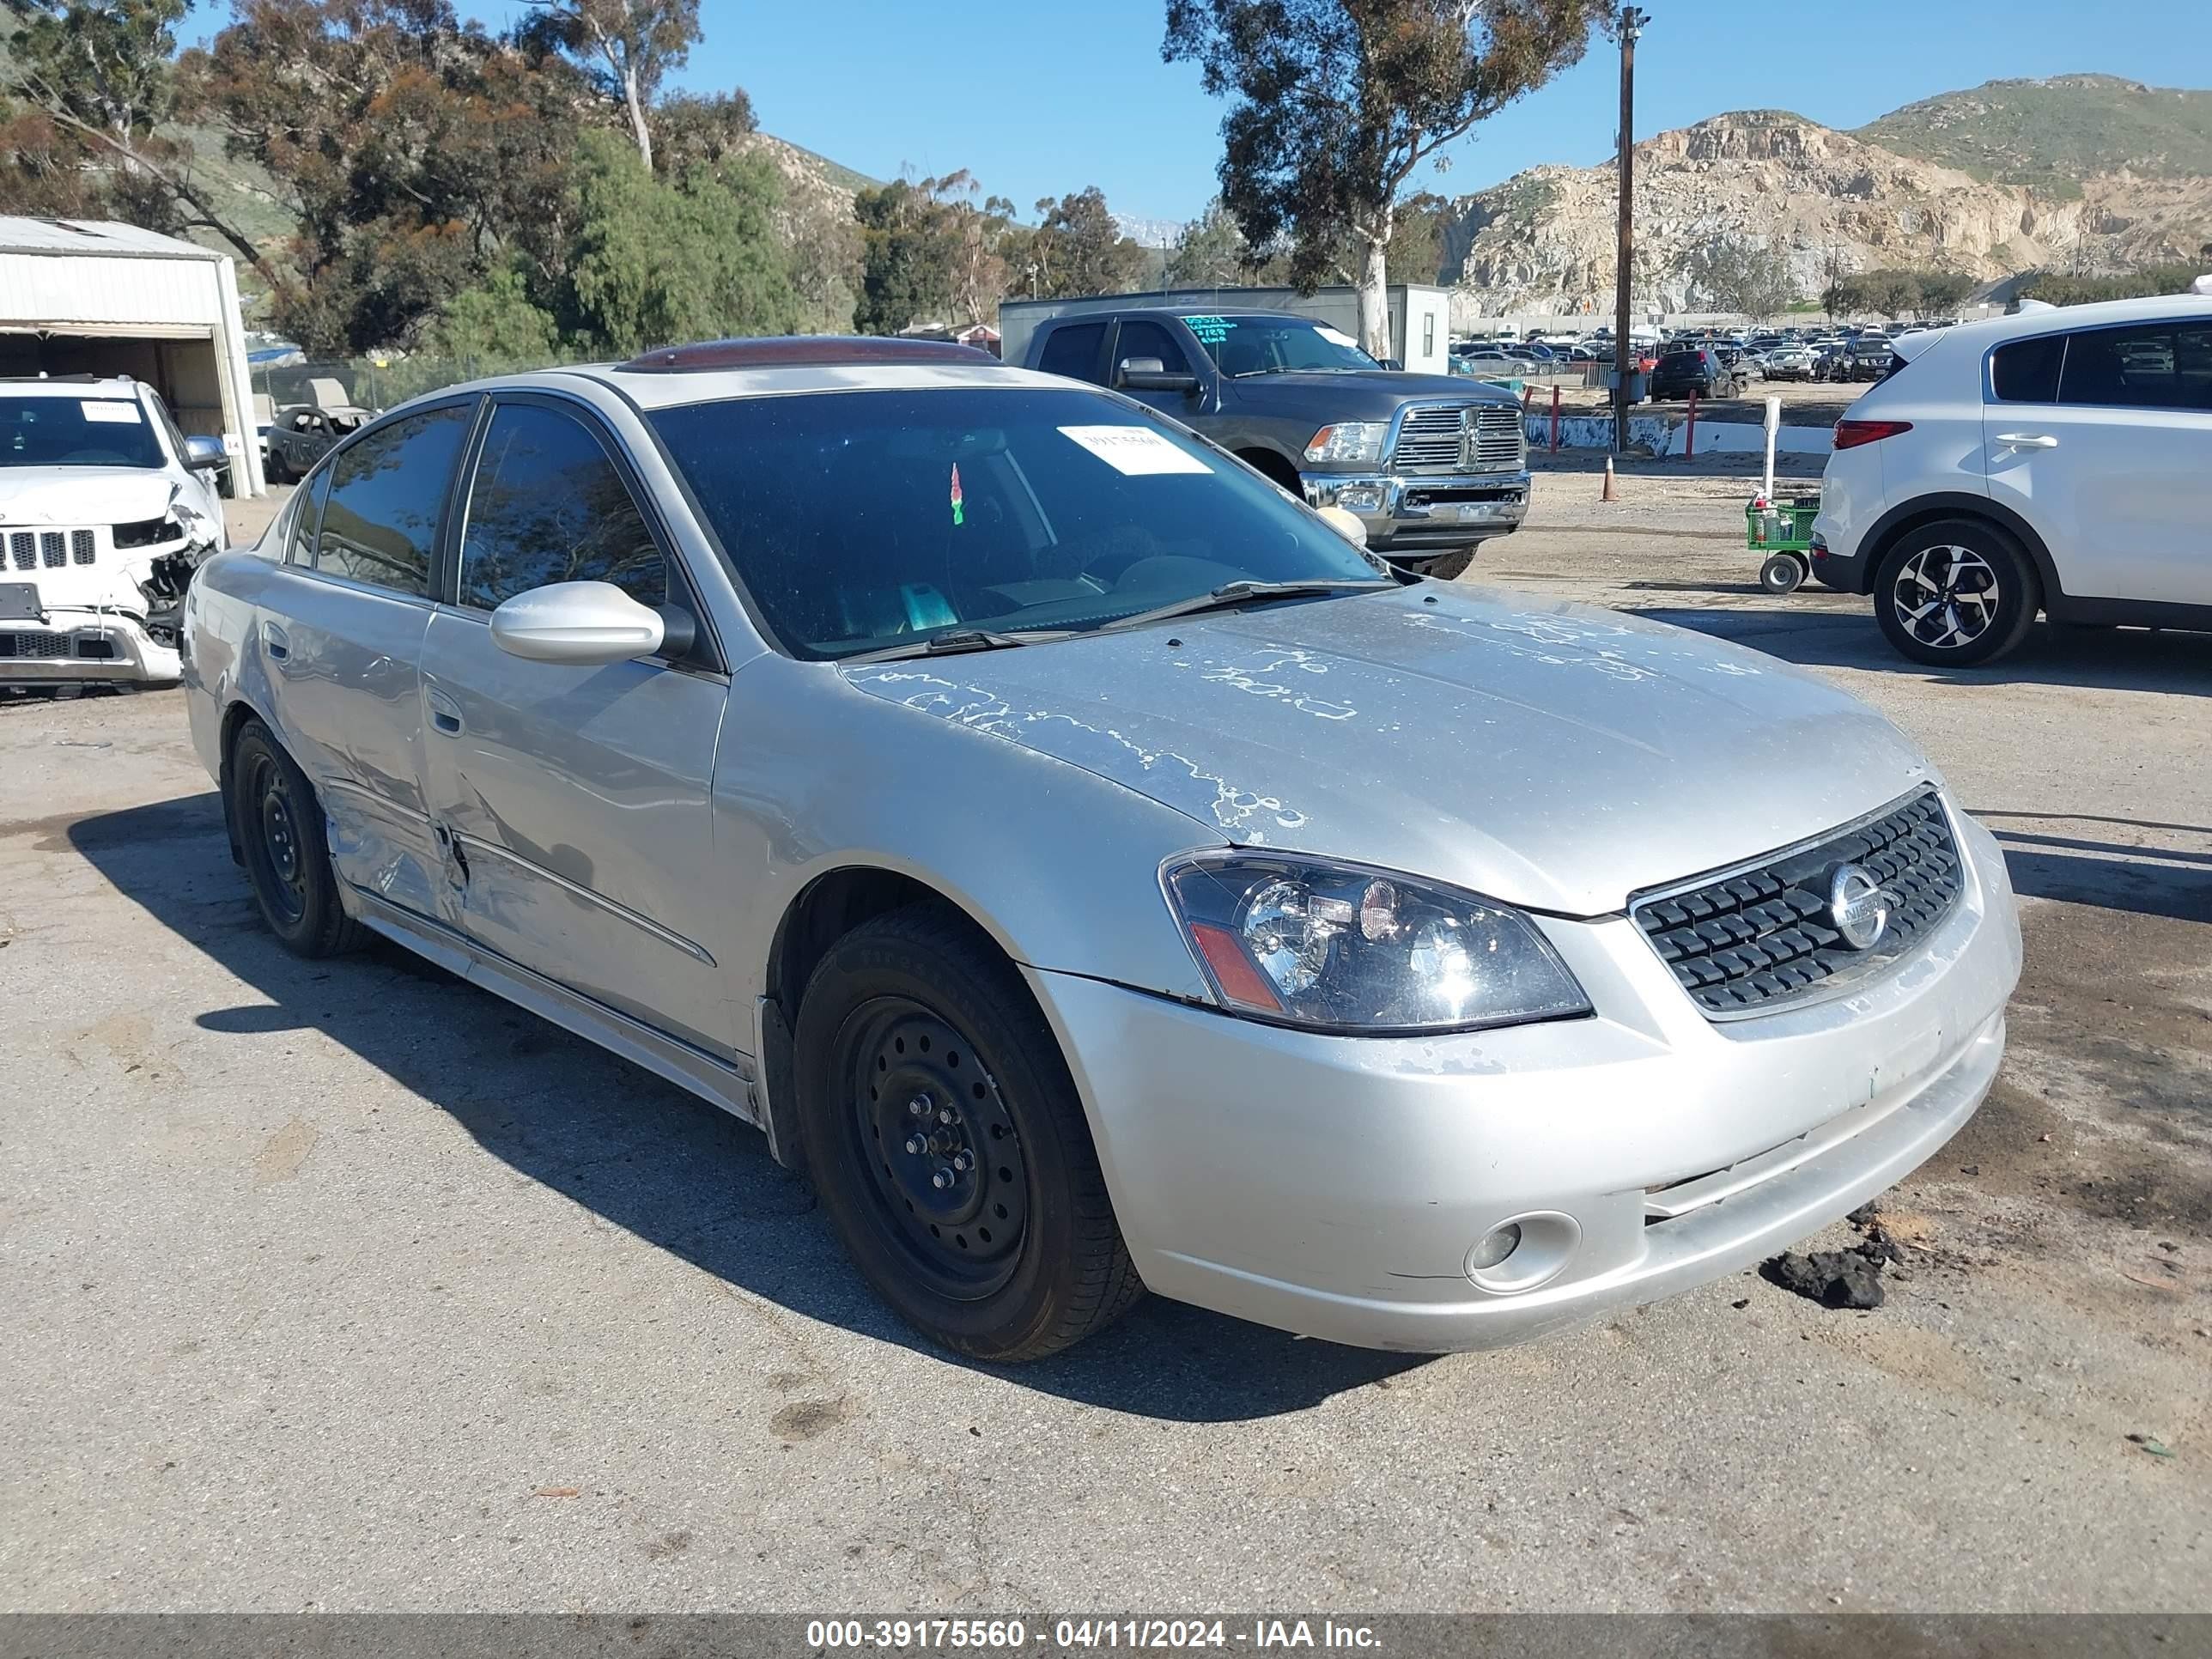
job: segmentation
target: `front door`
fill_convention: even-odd
[[[550,403],[514,400],[495,406],[462,503],[453,604],[432,617],[422,653],[426,788],[447,855],[442,903],[447,922],[517,964],[720,1057],[740,1047],[723,973],[708,945],[728,900],[713,862],[709,786],[727,692],[723,677],[692,664],[651,658],[589,668],[526,661],[498,649],[488,627],[490,612],[507,599],[554,581],[611,581],[647,605],[689,602],[678,564],[656,538],[610,449],[581,415]]]
[[[1124,385],[1122,379],[1123,366],[1132,359],[1158,359],[1168,373],[1199,373],[1173,331],[1158,321],[1141,319],[1121,323],[1112,354],[1112,375],[1109,384],[1125,395],[1150,406],[1179,422],[1188,423],[1202,410],[1199,392],[1146,389]]]
[[[2204,512],[2203,477],[2212,464],[2212,321],[2160,319],[2063,336],[2063,356],[2047,338],[1998,349],[1991,401],[1984,410],[1985,460],[1991,497],[2020,514],[2042,536],[2069,596],[2185,605],[2212,605],[2212,516]],[[2008,385],[2010,355],[2033,346],[2045,349],[2034,375],[2019,372]],[[2055,370],[2056,389],[2034,383]]]

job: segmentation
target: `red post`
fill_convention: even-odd
[[[1561,388],[1555,383],[1552,389],[1552,402],[1550,421],[1550,450],[1556,454],[1559,447],[1559,427],[1561,400]]]
[[[1688,395],[1688,407],[1685,454],[1686,458],[1693,458],[1698,398],[1698,392],[1692,387]]]

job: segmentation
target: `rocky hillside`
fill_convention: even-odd
[[[1855,135],[1829,129],[1785,111],[1749,111],[1722,115],[1639,143],[1637,161],[1638,310],[1697,311],[1705,304],[1686,273],[1692,255],[1721,240],[1747,240],[1772,250],[1807,298],[1818,295],[1828,269],[1940,268],[1990,280],[2034,269],[2116,270],[2192,257],[2212,234],[2212,161],[2177,139],[2160,148],[2154,173],[2141,123],[2116,126],[2117,150],[2099,150],[2081,119],[2036,149],[2002,137],[2011,117],[1977,127],[1966,102],[1998,89],[2050,83],[1992,83],[1992,87],[1912,106]],[[1447,271],[1458,261],[1461,314],[1609,311],[1613,300],[1615,169],[1600,167],[1538,167],[1463,201],[1447,244]],[[2032,182],[2067,164],[2080,166],[2072,190]],[[1936,155],[1933,160],[1869,141],[1877,129]]]

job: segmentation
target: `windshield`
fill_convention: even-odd
[[[1310,319],[1296,316],[1236,316],[1194,315],[1182,318],[1224,374],[1232,377],[1280,372],[1367,372],[1381,367],[1347,335]]]
[[[1119,399],[1083,391],[961,388],[781,395],[714,402],[656,411],[650,417],[736,572],[780,642],[795,656],[823,659],[913,643],[959,629],[1091,631],[1240,582],[1350,581],[1394,587],[1381,566],[1242,465]]]
[[[82,398],[42,395],[0,397],[0,467],[116,466],[160,469],[167,461],[153,428],[136,399],[109,397]]]

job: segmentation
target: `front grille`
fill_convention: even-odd
[[[61,568],[72,562],[81,567],[96,563],[98,545],[94,531],[88,527],[37,531],[18,530],[6,532],[3,564],[19,572]]]
[[[1905,953],[1948,913],[1962,888],[1961,864],[1938,795],[1930,788],[1875,817],[1835,832],[1816,843],[1698,879],[1690,885],[1632,901],[1632,915],[1686,992],[1711,1016],[1765,1009],[1865,974]],[[1873,878],[1891,904],[1889,924],[1872,950],[1854,950],[1832,922],[1828,886],[1838,866],[1857,864]]]
[[[1470,404],[1419,404],[1405,410],[1394,453],[1395,461],[1402,468],[1457,469],[1462,464],[1466,441],[1465,416]]]
[[[1483,406],[1469,425],[1470,463],[1478,470],[1518,469],[1524,464],[1526,439],[1521,412],[1516,406],[1494,404]]]

